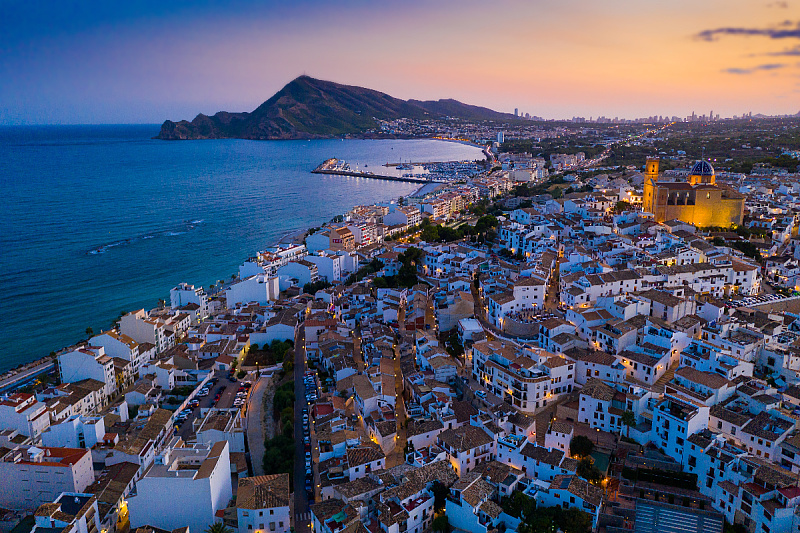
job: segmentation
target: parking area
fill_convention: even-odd
[[[177,434],[186,440],[193,435],[193,422],[199,417],[201,409],[243,407],[246,403],[246,398],[249,390],[252,385],[249,381],[240,381],[226,374],[217,373],[206,385],[184,411],[176,414],[175,424],[178,429]]]
[[[776,302],[789,298],[779,294],[762,294],[764,295],[746,297],[739,300],[730,300],[725,303],[726,307],[730,308],[742,306],[750,306]]]

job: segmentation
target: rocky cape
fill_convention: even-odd
[[[213,139],[232,138],[263,140],[321,139],[348,136],[381,137],[376,120],[392,120],[401,118],[426,119],[449,117],[474,121],[490,120],[497,121],[514,121],[517,117],[482,107],[468,105],[454,100],[423,101],[398,99],[378,91],[301,76],[291,82],[252,112],[219,112],[212,116],[200,114],[191,121],[165,121],[157,138],[167,140]]]

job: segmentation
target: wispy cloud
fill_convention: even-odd
[[[791,57],[800,57],[800,44],[798,46],[780,51],[763,53],[764,54],[757,54],[763,56],[780,57],[788,56]]]
[[[800,39],[800,22],[785,21],[774,28],[766,28],[725,27],[701,31],[694,36],[697,39],[708,41],[713,41],[722,36],[762,36],[774,39]]]
[[[787,64],[773,63],[771,64],[766,64],[758,65],[753,67],[745,68],[731,68],[725,69],[722,71],[731,74],[750,74],[761,71],[768,71],[780,69],[786,67]]]
[[[774,8],[786,9],[789,7],[788,2],[784,1],[777,1],[767,4],[767,7]]]

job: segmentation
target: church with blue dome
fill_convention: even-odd
[[[644,211],[653,214],[656,221],[679,220],[701,228],[711,226],[728,227],[741,224],[743,220],[745,196],[729,188],[717,185],[714,167],[707,160],[700,160],[693,164],[685,181],[671,181],[659,172],[659,158],[647,158],[643,197]]]

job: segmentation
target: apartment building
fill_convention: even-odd
[[[0,401],[0,429],[9,430],[15,430],[22,434],[37,440],[50,425],[50,419],[46,405],[38,401],[35,396],[27,393],[15,393]]]
[[[574,376],[568,365],[564,369],[560,369],[561,364],[551,368],[542,364],[528,356],[523,352],[518,354],[515,348],[500,341],[480,341],[473,345],[473,357],[472,376],[477,382],[521,411],[531,413],[540,407],[544,407],[550,401],[554,401],[558,396],[553,390],[558,387],[560,393],[567,393],[575,378],[562,378],[558,385],[551,383],[551,373],[561,374],[562,370]]]
[[[290,493],[289,474],[276,474],[251,477],[240,479],[238,485],[236,507],[239,533],[252,533],[256,531],[266,532],[285,533],[290,530]]]
[[[138,374],[143,364],[149,363],[140,351],[139,344],[135,340],[128,336],[113,330],[108,330],[91,338],[89,342],[90,346],[98,346],[103,347],[105,354],[110,357],[123,359],[130,362],[135,374]]]
[[[54,502],[41,504],[34,514],[34,524],[29,533],[48,533],[54,531],[58,531],[62,533],[98,533],[100,529],[100,522],[97,498],[93,494],[74,492],[63,492]]]
[[[203,287],[196,287],[187,283],[180,283],[179,285],[170,290],[170,306],[174,309],[179,309],[190,304],[194,304],[198,306],[197,313],[199,320],[205,319],[209,315],[208,302],[208,296]]]
[[[453,429],[447,429],[437,435],[437,445],[447,452],[447,457],[453,468],[460,477],[468,473],[481,463],[493,460],[495,456],[496,446],[496,441],[490,434],[481,427],[470,425],[466,425]]]
[[[87,449],[23,446],[12,449],[0,448],[0,507],[11,509],[20,509],[32,511],[40,506],[54,501],[64,492],[83,493],[87,487],[93,483],[94,475],[91,452]]]
[[[403,207],[397,207],[393,212],[389,213],[383,217],[383,223],[389,225],[401,225],[406,228],[410,228],[419,225],[422,220],[420,210],[414,206],[407,206]]]
[[[116,383],[115,368],[113,359],[105,354],[105,348],[98,346],[88,346],[85,348],[81,348],[58,355],[58,365],[60,378],[63,383],[72,383],[90,379],[103,384],[102,395],[102,404],[112,397],[116,389]]]
[[[653,422],[651,432],[651,440],[663,450],[665,454],[682,463],[684,462],[684,450],[687,439],[693,434],[707,428],[709,423],[709,407],[702,404],[695,403],[687,399],[683,399],[666,393],[653,409]]]
[[[262,305],[267,305],[271,302],[277,300],[279,296],[279,282],[278,277],[265,274],[257,274],[230,285],[226,291],[226,303],[229,308],[234,308],[240,304],[256,303]]]
[[[229,445],[229,453],[245,453],[245,432],[242,421],[241,413],[240,409],[218,409],[212,408],[206,413],[195,432],[197,443],[210,445],[217,442],[227,441]]]
[[[69,417],[65,420],[58,423],[53,423],[42,435],[42,443],[48,447],[82,448],[89,449],[102,442],[106,432],[103,418],[98,416],[88,417],[76,414]]]
[[[169,446],[163,450],[155,462],[136,484],[136,494],[128,499],[131,528],[149,525],[168,530],[188,526],[191,531],[202,531],[215,522],[217,511],[226,508],[232,496],[229,448],[227,441],[220,441],[212,445],[204,444],[182,447]]]
[[[128,313],[122,316],[120,320],[120,332],[139,343],[148,343],[153,344],[156,348],[157,353],[161,353],[175,346],[176,338],[174,331],[168,327],[165,321],[160,319],[150,318],[149,314],[143,309],[138,310]]]

